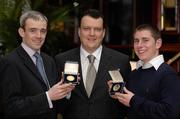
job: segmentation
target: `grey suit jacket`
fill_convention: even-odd
[[[111,79],[109,74],[108,73],[109,70],[118,69],[120,69],[121,74],[123,75],[124,79],[127,79],[129,73],[131,68],[130,67],[129,60],[128,56],[114,50],[104,47],[103,46],[99,67],[96,78],[90,98],[88,98],[86,92],[83,81],[82,76],[81,70],[81,66],[80,67],[80,71],[81,77],[80,84],[76,86],[75,90],[72,91],[71,96],[69,100],[64,99],[64,102],[63,102],[61,107],[65,107],[63,109],[62,108],[63,112],[62,114],[64,118],[62,119],[116,119],[120,119],[124,117],[125,111],[124,107],[116,100],[113,99],[109,96],[108,89],[107,81]],[[80,60],[80,48],[76,48],[61,54],[57,55],[55,58],[57,64],[58,72],[64,71],[63,70],[65,61],[78,61],[80,65],[81,65]]]
[[[41,78],[41,77],[35,65],[29,56],[24,49],[20,46],[7,56],[5,58],[7,65],[5,69],[5,75],[3,79],[3,103],[4,107],[5,115],[8,119],[10,118],[17,119],[15,118],[22,119],[54,119],[56,115],[55,108],[56,108],[55,104],[53,109],[50,109],[49,106],[46,94],[45,93],[48,89],[47,87]],[[47,55],[43,53],[41,53],[44,63],[45,69],[49,82],[51,86],[56,83],[57,79],[57,71],[56,66],[52,58]]]

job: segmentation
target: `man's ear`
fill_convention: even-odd
[[[80,35],[80,27],[78,27],[78,38]]]
[[[104,27],[103,32],[103,39],[105,37],[106,33],[106,29]]]
[[[19,35],[22,37],[24,37],[24,29],[20,27],[18,30]]]
[[[162,45],[162,39],[160,38],[156,40],[156,48],[159,49]]]

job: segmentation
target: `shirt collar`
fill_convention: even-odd
[[[36,51],[35,51],[29,47],[24,43],[22,41],[21,45],[30,57],[34,57],[32,56],[34,55]],[[38,52],[40,53],[40,49]]]
[[[140,69],[138,68],[142,67],[142,69],[146,69],[152,67],[153,67],[157,70],[162,63],[164,63],[164,59],[163,55],[158,55],[158,56],[149,61],[148,63],[144,64],[145,63],[141,60],[138,61],[136,65],[136,69]]]
[[[102,51],[102,45],[101,45],[90,55],[94,55],[96,59],[96,60],[100,60],[100,58]],[[81,44],[80,50],[80,54],[84,57],[82,58],[87,58],[88,54],[89,55],[91,54],[87,52],[82,46]]]

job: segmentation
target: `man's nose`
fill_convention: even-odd
[[[95,30],[93,29],[90,30],[90,35],[94,35],[95,34]]]
[[[36,34],[37,37],[41,37],[41,31],[37,31]]]
[[[143,45],[143,42],[141,41],[139,41],[137,45],[138,47],[139,45],[139,47]]]

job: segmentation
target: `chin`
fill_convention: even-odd
[[[33,49],[36,51],[40,50],[41,47],[34,47]]]
[[[139,59],[143,61],[146,59],[140,56],[138,56]]]

